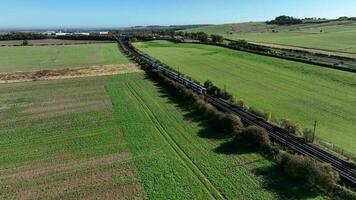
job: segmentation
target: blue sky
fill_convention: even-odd
[[[263,21],[274,18],[275,16],[283,14],[299,17],[316,17],[335,18],[341,16],[356,16],[356,0],[94,0],[0,0],[0,28],[18,28],[25,27],[44,28],[88,27],[123,27],[141,25],[160,25],[183,24],[204,24],[208,23],[215,24],[235,22],[256,21]]]

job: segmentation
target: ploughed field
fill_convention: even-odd
[[[60,69],[82,67],[129,64],[129,62],[124,55],[118,53],[116,43],[101,43],[99,44],[90,44],[72,45],[40,46],[12,47],[0,47],[0,73],[22,71],[30,71],[54,69]]]
[[[226,87],[237,99],[243,99],[247,105],[266,111],[270,111],[273,117],[279,119],[288,118],[298,123],[301,127],[312,128],[315,120],[318,120],[317,136],[338,146],[352,153],[356,153],[356,147],[354,143],[356,136],[356,74],[329,69],[316,66],[237,51],[219,47],[196,44],[176,44],[165,41],[154,41],[134,44],[137,48],[146,53],[181,72],[201,82],[210,80],[222,88]]]
[[[206,26],[193,29],[184,30],[187,32],[204,32],[212,34],[218,34],[230,39],[239,40],[245,40],[249,41],[285,45],[314,49],[318,49],[330,51],[351,53],[356,54],[356,21],[351,20],[349,21],[338,21],[323,23],[300,24],[298,25],[286,26],[268,25],[264,23],[243,23],[237,24],[215,25]]]

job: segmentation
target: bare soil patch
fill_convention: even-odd
[[[133,64],[126,64],[122,65],[108,65],[96,66],[81,68],[66,69],[48,70],[43,70],[26,72],[22,72],[4,73],[0,74],[0,83],[28,82],[29,81],[51,80],[62,79],[74,78],[83,77],[102,76],[109,75],[129,73],[142,71],[135,65]]]
[[[42,40],[28,40],[30,46],[37,46],[56,45],[69,45],[84,44],[88,44],[107,43],[113,43],[110,41],[97,41],[89,40],[91,41],[85,40],[69,40],[51,39],[44,39]],[[13,40],[9,41],[0,41],[0,46],[20,46],[23,42],[23,40]]]

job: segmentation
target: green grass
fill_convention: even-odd
[[[142,77],[137,77],[129,76],[126,81],[122,81],[112,80],[108,89],[109,93],[112,97],[114,107],[117,113],[117,120],[121,122],[120,126],[131,146],[134,155],[140,158],[137,163],[143,181],[148,191],[148,195],[149,199],[161,199],[170,194],[175,199],[209,199],[209,193],[215,197],[223,195],[229,199],[235,199],[241,197],[252,199],[271,199],[272,197],[250,173],[250,172],[242,167],[238,167],[235,160],[231,157],[223,154],[214,153],[214,148],[218,147],[219,143],[201,138],[198,133],[204,129],[196,123],[185,120],[182,111],[173,106],[167,98],[162,98],[158,92],[157,88],[150,82],[142,80]],[[236,166],[230,169],[224,169],[230,166]]]
[[[333,22],[317,24],[307,24],[288,26],[284,26],[268,25],[264,23],[246,23],[238,24],[218,25],[214,25],[185,30],[188,32],[198,32],[203,31],[212,34],[218,34],[230,39],[243,39],[249,41],[294,46],[340,52],[352,53],[356,53],[356,21],[339,21],[337,22]],[[275,30],[279,32],[272,33],[272,30]]]
[[[175,101],[167,97],[165,90],[158,85],[149,82],[138,76],[132,74],[127,76],[127,81],[110,79],[107,89],[112,98],[117,120],[121,122],[119,125],[135,156],[139,158],[136,162],[138,168],[141,173],[141,177],[147,191],[149,199],[160,199],[169,193],[176,199],[208,199],[207,193],[202,185],[213,195],[216,190],[227,199],[273,199],[278,198],[287,199],[292,197],[296,199],[320,199],[321,197],[315,194],[307,192],[303,189],[284,179],[273,170],[274,164],[256,154],[245,151],[233,145],[230,140],[211,128],[201,120],[199,113],[195,113],[178,106]],[[170,168],[175,165],[175,171]],[[183,185],[188,182],[188,185]]]
[[[318,195],[308,192],[280,176],[274,169],[274,164],[260,156],[232,145],[230,140],[211,128],[199,118],[199,114],[184,109],[171,100],[161,87],[146,79],[143,73],[126,74],[111,76],[10,84],[0,84],[0,181],[1,199],[12,199],[21,197],[47,199],[55,198],[62,199],[85,199],[92,196],[101,199],[129,198],[140,197],[147,199],[209,199],[213,196],[218,198],[222,196],[228,199],[321,199]]]
[[[0,73],[4,72],[25,71],[48,69],[83,67],[99,65],[120,64],[128,64],[129,62],[126,57],[119,52],[117,48],[117,44],[92,44],[88,45],[74,45],[52,46],[42,46],[20,47],[0,47],[0,54],[1,59],[0,66]]]
[[[161,61],[201,82],[211,80],[221,88],[225,87],[238,99],[242,99],[249,105],[265,111],[270,111],[276,119],[289,118],[306,128],[312,128],[314,120],[318,120],[317,136],[325,140],[333,143],[352,153],[356,153],[356,146],[354,145],[356,125],[356,74],[344,72],[301,63],[251,54],[218,47],[194,44],[174,44],[163,40],[143,43],[135,43],[136,47]]]

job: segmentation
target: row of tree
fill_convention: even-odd
[[[299,24],[303,23],[303,20],[293,17],[289,16],[282,15],[277,17],[273,20],[265,22],[268,24],[285,25],[290,25]]]
[[[35,33],[31,33],[15,32],[11,32],[6,34],[0,35],[0,40],[6,41],[7,40],[34,40],[43,39],[47,39],[48,37],[44,35]]]

